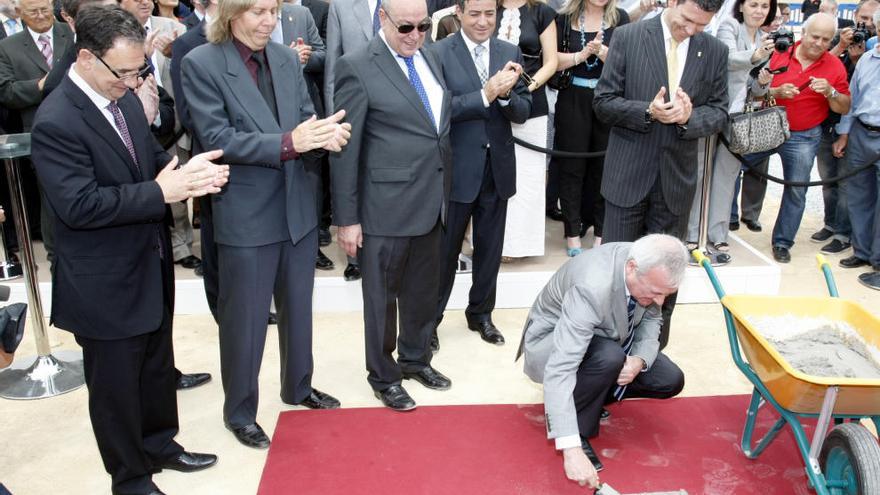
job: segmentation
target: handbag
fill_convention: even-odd
[[[571,86],[573,77],[572,68],[570,68],[557,72],[545,83],[551,88],[557,90],[562,90],[567,89]],[[569,42],[571,26],[571,22],[570,15],[566,15],[562,38],[561,52],[567,53],[569,48]]]
[[[772,150],[784,143],[790,136],[789,125],[785,109],[776,105],[774,99],[768,95],[764,97],[764,103],[761,109],[755,111],[750,103],[751,89],[746,94],[746,103],[743,111],[729,115],[729,122],[722,136],[727,145],[730,152],[740,156],[752,153],[757,153]]]

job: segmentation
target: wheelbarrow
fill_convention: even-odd
[[[749,406],[740,447],[747,458],[756,459],[787,424],[793,432],[799,452],[803,459],[810,486],[820,495],[855,494],[880,495],[880,445],[874,435],[859,422],[864,418],[872,421],[876,429],[880,431],[880,379],[811,376],[796,369],[749,323],[749,317],[793,315],[798,317],[825,318],[850,324],[869,345],[880,347],[880,320],[856,303],[839,298],[830,268],[821,255],[817,257],[831,297],[801,297],[726,295],[711,264],[699,251],[691,253],[705,270],[722,304],[733,361],[754,387]],[[762,438],[753,443],[754,428],[759,410],[769,403],[781,417]],[[818,418],[812,438],[808,438],[802,419]]]

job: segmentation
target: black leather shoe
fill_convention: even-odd
[[[312,393],[304,400],[297,404],[311,409],[333,409],[341,407],[340,401],[328,394],[322,392],[312,387]]]
[[[201,260],[197,257],[193,255],[188,256],[174,262],[176,264],[180,265],[185,268],[190,269],[194,269],[201,265]]]
[[[869,265],[869,262],[855,255],[839,260],[839,266],[846,268],[857,268]]]
[[[322,247],[328,246],[332,241],[332,237],[329,229],[319,228],[318,234],[319,246]]]
[[[374,395],[381,400],[385,406],[393,410],[402,412],[412,410],[416,408],[416,404],[403,387],[399,385],[393,385],[381,391],[374,391]]]
[[[270,312],[268,316],[268,325],[277,325],[277,317],[276,313]]]
[[[858,276],[859,282],[863,285],[869,288],[876,290],[880,290],[880,272],[876,271],[871,272],[863,273]]]
[[[194,272],[196,276],[201,277],[205,276],[204,275],[204,268],[201,263],[198,267],[194,268]]]
[[[789,263],[791,259],[789,250],[787,248],[779,246],[774,246],[772,249],[773,256],[776,261],[780,263]]]
[[[811,241],[820,243],[826,241],[832,237],[835,233],[824,227],[810,236]]]
[[[329,258],[319,249],[317,254],[316,261],[315,265],[316,269],[323,270],[334,270],[335,266],[334,262]]]
[[[837,254],[850,248],[852,243],[842,241],[838,239],[832,239],[829,243],[822,247],[820,251],[827,254]]]
[[[584,452],[593,465],[597,472],[603,470],[604,466],[595,452],[589,442],[586,438],[581,437],[581,446]]]
[[[437,390],[448,390],[451,386],[451,380],[447,377],[430,366],[428,366],[417,372],[403,372],[403,377],[406,379],[412,379],[420,383],[427,388]]]
[[[440,351],[440,346],[439,339],[436,328],[435,328],[431,336],[430,343],[430,349],[432,353],[436,353]]]
[[[344,271],[344,281],[353,281],[361,279],[361,272],[359,266],[349,263]]]
[[[147,495],[166,495],[165,493],[158,489],[155,489],[147,493]]]
[[[489,343],[497,345],[502,345],[505,343],[505,339],[501,333],[489,319],[484,321],[468,321],[468,327],[470,330],[478,332],[483,340]]]
[[[755,232],[761,232],[762,230],[762,226],[759,221],[755,221],[743,219],[742,221],[750,231]]]
[[[554,207],[546,210],[546,216],[551,219],[555,221],[563,221],[564,218],[560,208],[558,207]]]
[[[739,230],[740,226],[740,224],[737,220],[736,222],[729,222],[729,231],[735,231]]]
[[[177,390],[182,390],[195,388],[208,382],[212,379],[211,373],[193,373],[191,374],[181,374],[176,385]]]
[[[600,420],[605,420],[610,418],[611,414],[607,409],[603,408],[602,407],[600,414]]]
[[[244,426],[236,427],[227,424],[226,426],[235,436],[238,441],[246,446],[258,449],[264,449],[268,448],[270,444],[270,440],[261,427],[257,423],[253,423]]]
[[[181,454],[173,458],[157,464],[156,467],[160,469],[168,469],[183,472],[193,472],[205,469],[214,465],[218,459],[217,455],[191,452],[182,452]]]

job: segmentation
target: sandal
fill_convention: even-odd
[[[712,244],[712,246],[716,251],[726,253],[730,251],[730,247],[728,243],[726,242],[717,242]]]
[[[689,241],[687,242],[686,243],[686,248],[688,252],[698,249],[699,245],[695,242]]]

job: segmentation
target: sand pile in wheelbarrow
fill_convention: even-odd
[[[748,322],[765,338],[770,342],[792,367],[808,375],[824,377],[840,377],[866,379],[880,379],[880,349],[867,343],[861,335],[846,322],[817,318],[808,318],[791,315],[775,316],[747,317]]]

